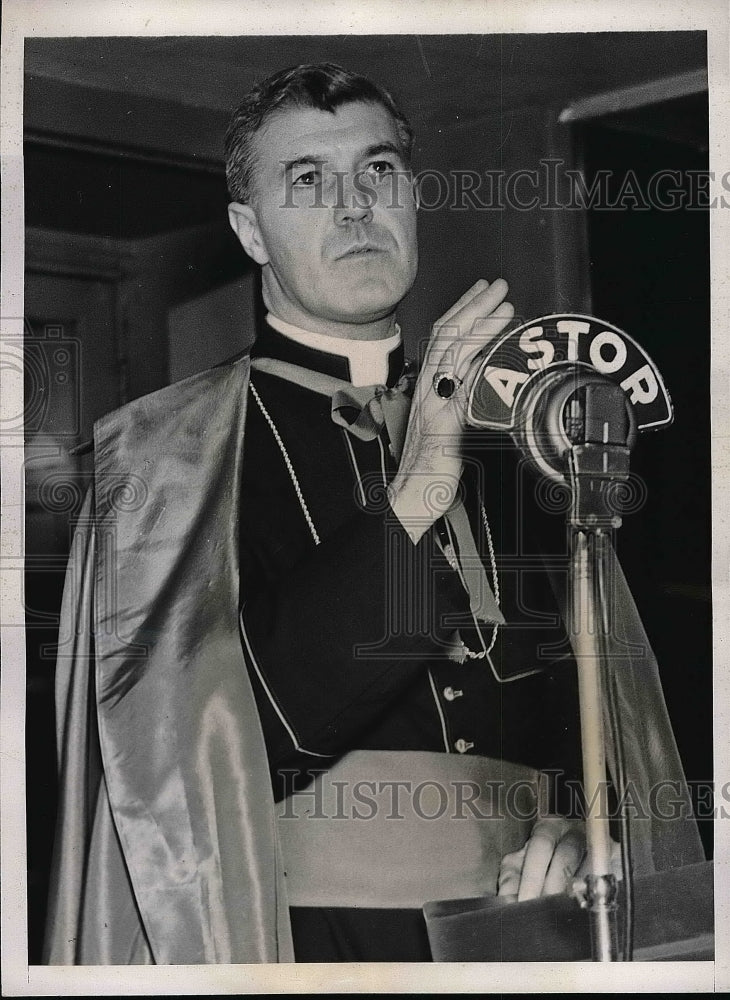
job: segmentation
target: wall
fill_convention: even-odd
[[[419,222],[420,266],[416,286],[399,311],[412,350],[416,341],[428,335],[432,323],[478,278],[504,277],[510,286],[510,297],[518,316],[528,319],[563,309],[584,311],[589,307],[588,274],[584,221],[579,213],[537,208],[525,211],[509,206],[500,211],[498,195],[491,195],[485,176],[484,188],[477,193],[477,204],[493,204],[494,208],[452,208],[449,203],[435,210],[421,209]],[[570,131],[558,124],[556,107],[529,107],[500,116],[495,113],[464,126],[455,123],[424,136],[417,150],[415,171],[437,170],[446,175],[454,191],[453,171],[503,171],[506,177],[517,170],[538,170],[540,158],[561,157],[567,163],[573,162]],[[423,186],[430,202],[440,201],[434,182],[427,180]],[[519,188],[519,196],[526,204],[530,190]],[[464,197],[456,203],[468,204]]]

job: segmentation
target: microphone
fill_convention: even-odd
[[[656,365],[641,346],[620,328],[595,317],[576,314],[552,314],[523,324],[505,334],[477,359],[478,371],[468,398],[466,420],[474,428],[508,432],[535,471],[572,489],[571,525],[618,527],[622,523],[612,502],[611,481],[628,479],[630,453],[639,432],[668,426],[674,420],[671,400]]]

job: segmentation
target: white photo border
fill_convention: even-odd
[[[132,967],[48,967],[27,965],[24,732],[25,664],[22,597],[23,543],[22,446],[2,441],[2,528],[0,614],[3,662],[0,728],[1,740],[2,978],[4,995],[234,995],[251,993],[410,992],[691,992],[730,989],[728,864],[730,840],[727,824],[716,823],[716,961],[600,966],[585,964],[392,964]],[[666,0],[661,5],[633,0],[496,0],[447,4],[433,0],[364,0],[359,4],[346,0],[288,0],[275,4],[261,0],[124,0],[5,0],[3,11],[0,138],[2,158],[2,257],[0,317],[3,337],[22,337],[24,252],[22,132],[23,52],[25,38],[98,35],[115,36],[211,35],[211,25],[220,35],[443,34],[518,32],[707,30],[711,127],[710,168],[719,177],[729,168],[728,8],[719,0]],[[727,273],[727,249],[730,245],[730,210],[711,212],[712,332],[713,576],[715,684],[715,783],[720,788],[730,775],[730,746],[720,737],[730,729],[728,651],[730,640],[730,529],[728,525],[730,454],[730,286]],[[23,374],[2,368],[2,405],[5,412],[22,412]]]

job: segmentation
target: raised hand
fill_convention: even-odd
[[[514,309],[506,299],[508,285],[500,278],[491,284],[485,280],[478,280],[435,324],[424,362],[417,381],[400,466],[389,490],[391,507],[415,542],[453,503],[462,469],[461,440],[465,422],[466,403],[478,365],[471,367],[476,355],[505,329],[514,315]],[[447,399],[438,393],[433,384],[438,374],[452,378],[454,391]],[[448,391],[450,381],[441,379],[442,392]]]

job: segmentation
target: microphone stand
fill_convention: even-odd
[[[628,479],[632,420],[621,388],[607,383],[587,385],[568,402],[565,429],[571,445],[566,457],[572,493],[571,504],[567,517],[571,576],[569,625],[578,673],[584,792],[586,805],[587,875],[573,886],[582,907],[589,911],[593,961],[607,962],[618,961],[617,926],[617,880],[611,869],[612,846],[608,818],[606,750],[603,709],[607,697],[605,637],[611,628],[610,610],[603,582],[606,578],[606,559],[611,533],[622,524],[612,505],[612,483]]]
[[[608,661],[613,627],[607,582],[612,563],[611,536],[622,523],[613,501],[629,474],[629,455],[638,431],[669,425],[673,416],[671,402],[658,370],[644,350],[621,330],[593,317],[570,314],[554,314],[526,323],[502,336],[483,357],[469,396],[467,419],[472,427],[508,432],[535,472],[571,490],[571,501],[567,522],[570,581],[567,618],[578,671],[587,838],[587,877],[574,883],[574,892],[589,913],[594,961],[617,961],[617,884],[611,869],[612,844],[608,822],[605,718],[609,725],[615,766],[614,783],[619,794],[625,910],[623,959],[631,960],[633,909],[628,811],[624,806],[625,766],[617,701],[617,683]],[[614,357],[606,358],[601,351],[608,341],[613,345]]]
[[[605,805],[606,773],[605,741],[602,713],[602,678],[600,641],[596,632],[598,617],[596,613],[596,559],[600,557],[598,531],[577,529],[571,532],[572,614],[573,645],[577,664],[586,816],[585,815],[588,861],[588,875],[573,888],[582,906],[589,910],[593,961],[616,961],[618,957],[616,924],[617,892],[616,878],[611,871],[611,842]]]

